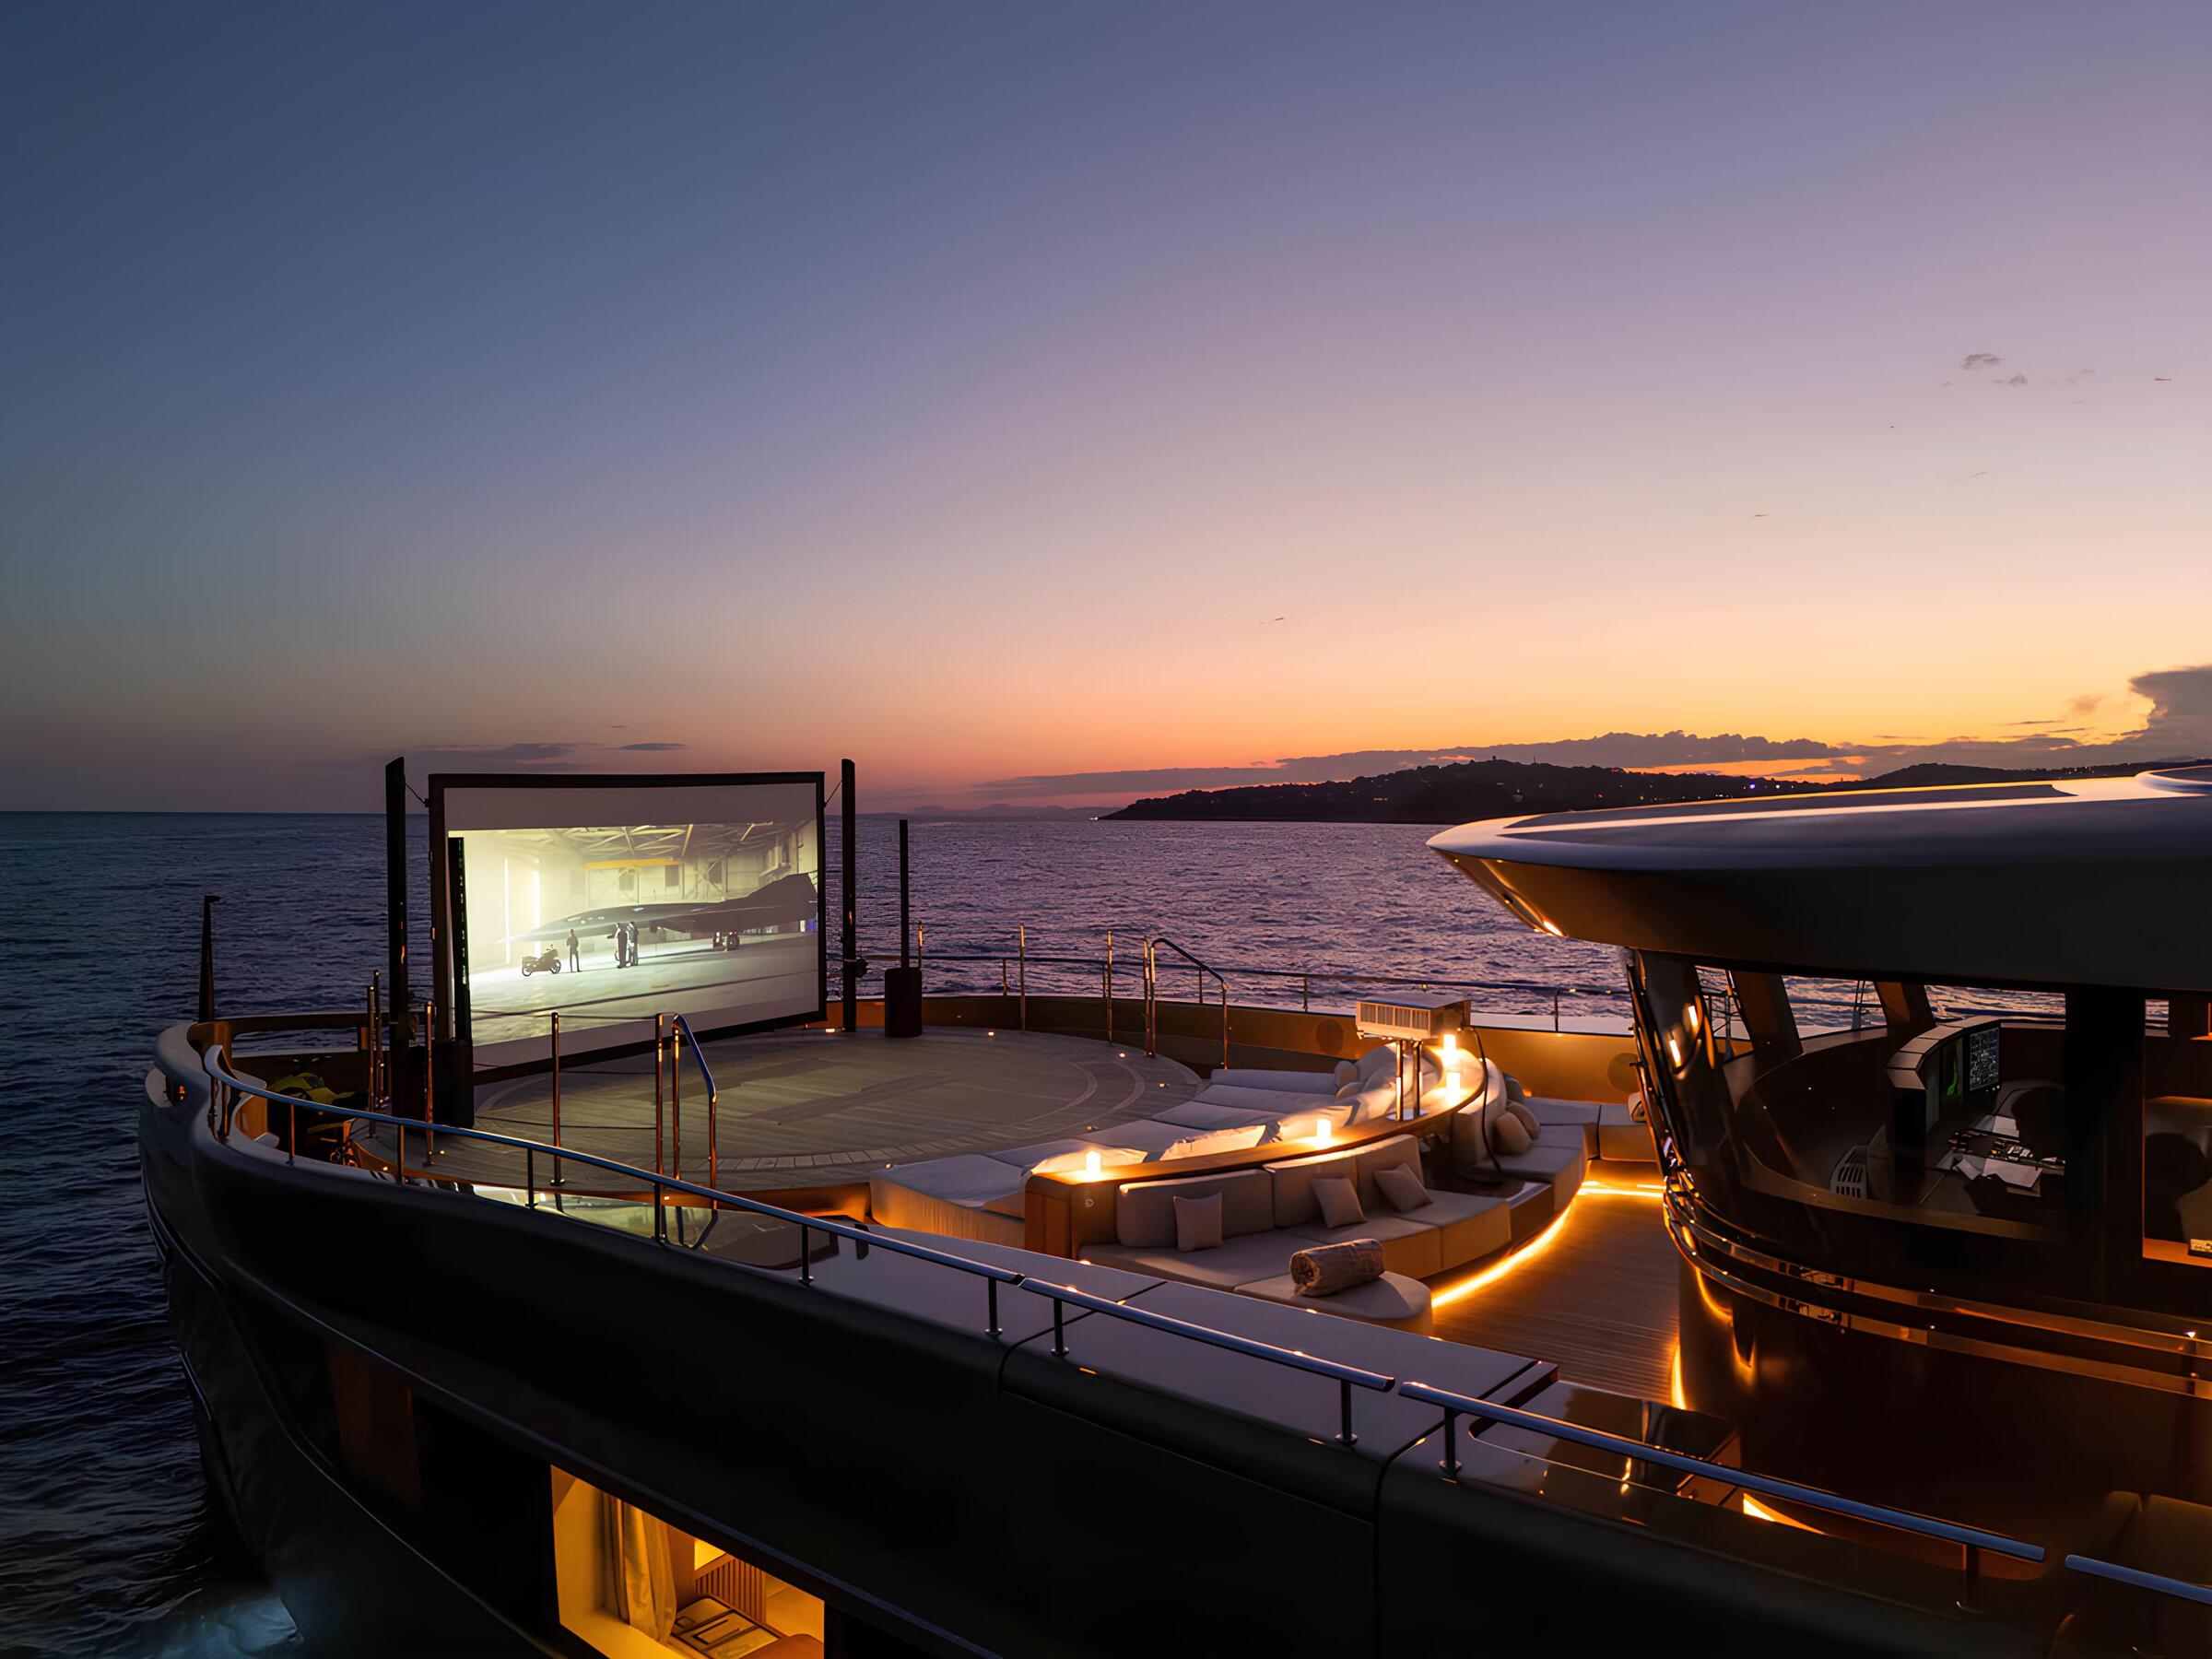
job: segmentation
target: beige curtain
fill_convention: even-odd
[[[601,1493],[606,1554],[611,1576],[611,1607],[618,1618],[659,1640],[670,1634],[676,1614],[674,1583],[667,1527],[656,1519],[609,1494]]]

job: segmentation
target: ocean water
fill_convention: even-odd
[[[156,1033],[194,1010],[202,893],[218,893],[218,1007],[237,1012],[357,1006],[383,956],[382,821],[376,818],[0,814],[0,858],[16,877],[0,912],[0,1653],[303,1654],[282,1604],[232,1558],[211,1514],[138,1187],[135,1124]],[[1103,956],[1109,926],[1131,992],[1142,937],[1162,933],[1224,971],[1236,1001],[1297,1003],[1299,984],[1260,977],[1257,968],[1331,970],[1530,987],[1489,994],[1486,1006],[1547,1012],[1552,986],[1614,987],[1620,976],[1611,951],[1533,935],[1425,850],[1426,829],[1393,826],[917,822],[912,829],[914,919],[924,929],[931,989],[994,988],[1019,926],[1028,928],[1031,989],[1097,988],[1096,970],[1041,959]],[[896,824],[865,818],[860,837],[863,947],[880,964],[897,950]],[[421,941],[424,824],[416,819],[412,878]],[[1348,992],[1315,985],[1314,1006],[1345,1006]],[[1169,975],[1165,994],[1187,996],[1187,980]]]

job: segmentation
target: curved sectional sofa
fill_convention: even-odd
[[[1420,1330],[1429,1324],[1425,1280],[1494,1255],[1540,1230],[1579,1191],[1589,1159],[1651,1162],[1650,1133],[1631,1105],[1529,1098],[1517,1081],[1486,1060],[1452,1099],[1433,1061],[1424,1064],[1418,1102],[1401,1132],[1394,1052],[1384,1046],[1327,1072],[1220,1069],[1199,1094],[1152,1117],[1031,1146],[903,1164],[870,1181],[871,1215],[881,1223],[948,1236],[1039,1248],[1034,1187],[1065,1205],[1066,1218],[1052,1247],[1100,1265],[1282,1300],[1288,1253],[1312,1244],[1371,1237],[1381,1242],[1394,1297],[1307,1299],[1303,1304]],[[1222,1195],[1221,1242],[1179,1250],[1173,1199]],[[1312,1182],[1337,1175],[1352,1181],[1361,1215],[1347,1226],[1329,1227],[1323,1218]],[[1420,1204],[1398,1208],[1376,1177],[1392,1168],[1409,1170],[1425,1188]],[[1500,1122],[1510,1112],[1525,1126],[1516,1135]]]

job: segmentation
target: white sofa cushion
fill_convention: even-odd
[[[1163,1163],[1181,1159],[1247,1149],[1258,1146],[1274,1132],[1272,1124],[1257,1124],[1194,1133],[1171,1146],[1159,1159]]]
[[[1220,1068],[1207,1079],[1208,1087],[1234,1087],[1263,1089],[1277,1092],[1333,1094],[1346,1079],[1337,1073],[1349,1071],[1349,1067],[1340,1065],[1335,1070],[1327,1072],[1277,1070],[1252,1068]]]

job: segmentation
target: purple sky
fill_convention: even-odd
[[[1842,756],[2029,736],[2130,752],[2212,747],[2206,678],[2144,679],[2212,659],[2212,6],[112,6],[93,1],[0,11],[0,552],[7,574],[0,806],[373,806],[378,763],[783,768],[859,759],[875,804],[1110,796],[1258,763],[1680,731],[1798,739]]]

